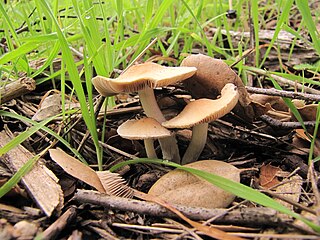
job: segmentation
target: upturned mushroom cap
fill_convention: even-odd
[[[179,115],[161,124],[167,128],[188,128],[198,124],[210,122],[223,116],[228,113],[234,108],[237,103],[239,98],[239,94],[237,88],[234,84],[229,83],[225,85],[221,92],[221,98],[213,100],[211,99],[199,99],[189,103],[182,111]]]
[[[190,77],[198,70],[194,67],[168,67],[162,66],[158,64],[150,62],[146,62],[146,63],[134,65],[131,67],[117,78],[113,79],[101,76],[97,76],[92,79],[92,83],[100,94],[104,96],[110,96],[115,95],[121,92],[131,92],[138,91],[142,89],[146,86],[153,88],[158,87],[169,85],[186,79]]]
[[[210,98],[214,99],[220,94],[223,87],[228,83],[232,83],[237,86],[239,94],[239,104],[236,106],[235,111],[237,114],[249,120],[253,119],[255,115],[253,108],[252,110],[251,100],[247,91],[242,81],[238,75],[224,62],[222,60],[213,58],[202,54],[195,55],[191,55],[186,58],[182,61],[181,66],[196,67],[197,71],[194,75],[185,81],[183,81],[183,85],[191,94],[195,98]]]
[[[117,130],[118,133],[121,137],[132,140],[156,139],[158,139],[171,136],[171,132],[167,129],[165,128],[153,118],[141,118],[143,119],[135,120],[129,120],[120,125]]]
[[[219,188],[204,180],[199,178],[188,172],[176,169],[171,171],[160,178],[151,188],[148,193],[152,195],[157,196],[171,203],[184,205],[192,207],[217,208],[222,208],[227,207],[234,199],[236,196]],[[236,182],[240,182],[240,170],[228,163],[215,160],[201,160],[184,166],[215,174]]]

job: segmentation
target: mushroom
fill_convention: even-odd
[[[144,140],[145,149],[148,158],[158,158],[154,148],[154,139],[159,139],[171,136],[171,132],[160,124],[154,118],[147,118],[142,118],[138,120],[129,120],[120,125],[117,130],[118,133],[121,137],[132,140]]]
[[[173,118],[161,124],[167,128],[188,128],[192,127],[192,137],[189,145],[182,159],[182,164],[186,164],[197,160],[201,153],[205,145],[207,138],[208,123],[223,116],[228,113],[234,108],[237,103],[239,98],[239,94],[235,85],[231,83],[227,83],[221,91],[221,98],[213,100],[211,99],[199,99],[191,102],[184,108],[180,114]]]
[[[175,169],[162,176],[149,190],[148,194],[160,197],[161,198],[172,204],[179,204],[191,207],[218,208],[225,208],[235,199],[235,195],[224,190],[186,171],[178,169]],[[197,169],[226,178],[235,182],[240,182],[240,170],[229,163],[215,160],[204,160],[195,162],[186,165],[186,167]]]
[[[99,93],[104,96],[112,96],[122,92],[129,92],[138,91],[141,104],[147,116],[153,118],[160,123],[164,122],[166,120],[163,115],[157,103],[154,93],[153,88],[169,85],[186,79],[192,76],[196,71],[196,67],[165,67],[155,63],[148,62],[146,63],[134,65],[128,69],[116,79],[114,79],[98,76],[92,79],[93,84]],[[180,162],[179,150],[174,136],[170,136],[159,140],[164,159]]]
[[[194,98],[210,98],[214,99],[220,94],[223,87],[228,83],[232,83],[237,86],[239,94],[239,103],[234,110],[238,114],[248,120],[252,120],[256,115],[253,108],[250,97],[241,79],[223,60],[217,59],[201,54],[191,55],[187,57],[182,61],[181,66],[197,67],[197,71],[192,77],[187,80],[183,82],[183,86],[189,91]]]

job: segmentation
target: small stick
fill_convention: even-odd
[[[283,122],[277,119],[271,117],[267,115],[263,115],[259,117],[261,118],[260,119],[265,122],[272,126],[277,128],[288,129],[293,129],[302,128],[302,126],[300,122]],[[313,127],[316,125],[316,121],[306,121],[305,120],[304,125],[309,127]]]
[[[268,77],[270,77],[283,84],[286,84],[296,88],[305,90],[307,92],[314,94],[320,94],[320,91],[306,86],[296,82],[277,75],[275,74],[270,73],[267,71],[260,69],[250,67],[248,70],[250,72],[254,73]]]
[[[0,104],[7,102],[17,97],[19,97],[34,90],[35,90],[36,86],[35,80],[31,78],[25,77],[24,77],[8,84],[1,88],[0,89]]]
[[[165,217],[176,218],[177,216],[173,213],[165,208],[157,204],[149,202],[132,199],[110,196],[93,191],[87,190],[78,190],[74,197],[75,200],[82,203],[89,203],[113,209],[117,209],[123,211],[131,211],[158,217]],[[215,223],[238,224],[241,222],[241,224],[250,226],[259,225],[267,225],[271,226],[278,225],[280,221],[275,210],[266,208],[242,208],[244,209],[235,210],[228,213],[215,220]],[[173,205],[176,209],[184,214],[191,219],[196,220],[204,220],[212,218],[212,217],[226,212],[224,209],[212,209],[188,207],[180,205]]]
[[[45,240],[52,239],[56,239],[56,238],[60,233],[63,229],[70,225],[70,224],[75,218],[77,214],[76,207],[73,206],[70,208],[62,215],[52,224],[41,234],[40,234],[41,239],[47,239]]]
[[[320,97],[319,93],[317,94],[304,93],[300,92],[296,92],[281,90],[273,89],[275,88],[267,89],[259,88],[246,86],[247,91],[250,93],[254,93],[263,94],[267,95],[284,97],[294,99],[299,99],[311,101],[320,101]]]

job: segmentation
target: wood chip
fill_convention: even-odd
[[[47,216],[51,216],[54,210],[60,213],[63,202],[63,193],[56,177],[48,168],[39,162],[37,162],[29,173],[22,177],[21,181],[24,186],[32,198],[38,206]],[[10,170],[15,173],[30,159],[34,157],[34,155],[21,145],[19,145],[0,157],[0,160],[5,163]],[[4,147],[6,144],[12,140],[10,136],[3,130],[0,134],[0,148]]]

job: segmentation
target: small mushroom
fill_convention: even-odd
[[[99,93],[104,96],[110,96],[115,95],[121,92],[129,92],[138,91],[141,104],[147,116],[153,118],[160,123],[164,122],[166,120],[163,115],[157,103],[154,93],[153,88],[169,85],[186,79],[192,76],[196,71],[196,67],[165,67],[155,63],[148,62],[146,63],[134,65],[128,69],[116,79],[114,79],[98,76],[92,79],[93,84]],[[180,161],[178,146],[174,137],[170,136],[160,140],[160,143],[163,154],[163,159],[172,160],[176,162]]]
[[[208,123],[223,116],[228,113],[234,108],[238,101],[239,95],[237,88],[234,84],[228,83],[221,91],[221,98],[213,100],[211,99],[199,99],[191,102],[184,108],[180,114],[173,118],[161,124],[167,128],[187,128],[192,127],[192,137],[189,145],[182,159],[182,164],[186,164],[197,160],[201,153],[205,145],[207,139]]]
[[[241,116],[249,120],[251,120],[255,117],[255,113],[251,103],[250,97],[242,81],[238,75],[222,60],[213,58],[202,54],[198,54],[194,55],[191,55],[187,57],[182,61],[181,66],[197,67],[197,71],[192,77],[187,80],[183,82],[184,87],[189,91],[194,98],[209,98],[214,99],[220,94],[223,87],[228,83],[232,83],[237,86],[239,94],[239,104],[235,107],[234,111]]]
[[[152,195],[157,196],[173,204],[179,204],[191,207],[218,208],[223,208],[228,206],[235,199],[235,195],[225,191],[198,177],[197,177],[190,173],[179,169],[176,169],[164,175],[151,187],[148,193]],[[240,182],[240,170],[231,164],[222,161],[212,160],[203,160],[185,165],[188,167],[200,170],[221,176],[236,182]]]
[[[171,132],[165,128],[153,118],[143,118],[138,120],[129,120],[120,125],[117,130],[118,133],[121,137],[132,140],[144,140],[145,149],[147,154],[147,158],[158,158],[154,148],[154,139],[159,139],[171,136]]]

